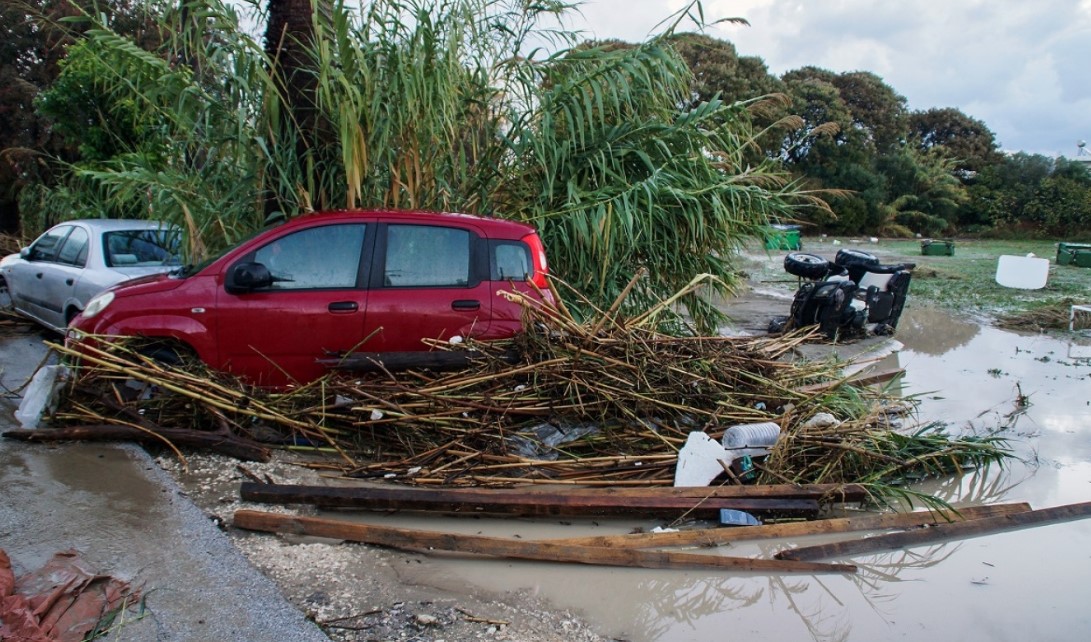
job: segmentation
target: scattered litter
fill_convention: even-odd
[[[599,428],[594,424],[572,425],[545,422],[520,431],[506,440],[521,457],[553,461],[559,457],[557,446],[575,441],[598,432]]]
[[[450,338],[449,341],[450,344],[453,345],[461,344],[463,341],[463,337],[459,335],[455,335]]]
[[[373,421],[378,421],[384,417],[384,413],[377,409],[373,409],[370,414],[370,419]]]
[[[674,528],[664,527],[658,526],[654,528],[649,532],[658,533],[679,532],[679,529]]]
[[[821,412],[815,414],[812,418],[803,424],[803,428],[808,429],[812,429],[834,427],[841,425],[842,422],[832,415],[831,413]]]
[[[129,582],[93,572],[75,551],[58,552],[39,570],[15,578],[8,555],[0,548],[0,639],[27,642],[79,642],[106,634],[110,619],[128,607],[138,604],[140,599],[139,590],[133,589]]]
[[[726,451],[723,446],[703,432],[690,432],[684,445],[678,455],[678,460],[674,480],[674,487],[707,486],[714,479],[725,471],[725,466],[729,465],[734,457]]]
[[[757,526],[763,523],[748,512],[732,509],[721,509],[719,520],[722,525],[733,526]]]
[[[68,369],[62,365],[49,365],[41,368],[35,373],[18,408],[15,412],[15,417],[24,429],[36,429],[44,413],[52,413],[56,405],[56,394],[68,379]]]

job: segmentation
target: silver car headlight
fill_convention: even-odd
[[[88,303],[82,313],[83,317],[87,319],[93,318],[108,306],[114,300],[115,296],[112,291],[106,291],[92,298]]]

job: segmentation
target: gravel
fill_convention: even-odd
[[[237,549],[279,587],[284,596],[324,630],[331,639],[346,642],[381,640],[447,641],[482,640],[597,642],[611,639],[600,635],[576,614],[556,609],[525,591],[494,594],[468,584],[460,589],[420,584],[419,574],[399,573],[400,569],[424,562],[424,555],[341,541],[249,532],[229,527],[232,514],[241,508],[306,515],[315,513],[308,507],[245,503],[239,499],[239,483],[257,478],[287,484],[324,484],[315,471],[298,465],[292,454],[277,452],[269,463],[244,463],[218,455],[187,455],[184,463],[168,452],[157,457],[158,465],[175,479],[192,502],[216,523],[222,524]]]

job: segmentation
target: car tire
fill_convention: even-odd
[[[784,267],[787,272],[793,275],[803,278],[817,280],[824,278],[830,272],[830,263],[825,259],[816,255],[797,252],[786,254],[784,261]]]
[[[861,250],[849,249],[842,249],[837,252],[834,260],[834,264],[847,268],[855,267],[859,266],[864,267],[880,266],[880,261],[875,255]]]

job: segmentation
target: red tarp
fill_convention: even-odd
[[[39,570],[15,578],[8,555],[0,548],[0,640],[15,642],[80,642],[110,613],[136,602],[139,598],[138,591],[134,591],[129,583],[109,576],[98,575],[88,568],[75,551],[57,552],[50,561]]]

